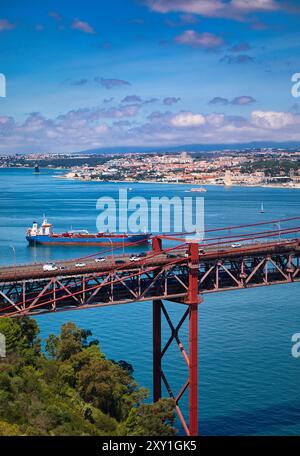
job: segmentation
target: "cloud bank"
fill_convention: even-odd
[[[53,118],[48,118],[37,112],[30,113],[23,122],[19,122],[9,116],[0,116],[0,150],[1,154],[10,153],[43,152],[73,152],[100,147],[129,146],[165,146],[192,143],[208,144],[221,143],[233,143],[253,141],[300,141],[300,114],[288,112],[253,110],[248,117],[227,115],[220,113],[205,114],[200,112],[182,111],[176,113],[155,111],[150,114],[143,120],[138,120],[142,104],[123,104],[107,108],[92,107],[73,110]]]
[[[238,20],[242,20],[246,16],[252,13],[267,12],[272,12],[284,9],[287,6],[276,0],[233,0],[229,1],[223,0],[144,0],[144,3],[153,11],[160,13],[173,13],[173,12],[197,15],[214,18],[229,18]]]

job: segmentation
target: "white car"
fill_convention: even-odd
[[[240,243],[234,243],[230,246],[233,248],[238,248],[242,247],[242,244]]]
[[[140,258],[136,256],[131,256],[130,259],[131,262],[135,262],[140,261],[141,258]]]
[[[79,262],[81,263],[77,263],[76,262],[75,267],[79,267],[77,268],[81,267],[85,267],[87,265],[84,263]]]
[[[106,261],[106,258],[102,257],[98,257],[100,258],[95,258],[95,262],[98,263]]]
[[[54,271],[58,269],[56,265],[54,264],[56,263],[50,263],[48,264],[44,264],[43,267],[43,271]]]

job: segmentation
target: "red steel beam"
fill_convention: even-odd
[[[280,219],[271,220],[267,221],[248,224],[236,225],[210,229],[205,230],[206,234],[208,232],[216,232],[221,231],[232,230],[242,228],[252,227],[266,225],[274,224],[279,222],[282,223],[290,221],[300,220],[300,216],[294,216],[296,217],[292,217]],[[171,234],[174,236],[190,234],[196,234],[195,230],[192,232],[178,232]],[[160,235],[163,236],[165,235]]]
[[[161,307],[162,303],[161,300],[154,300],[153,303],[153,396],[154,402],[158,401],[162,395],[161,379],[162,381],[161,372],[161,357],[162,359],[161,350]],[[152,250],[154,253],[161,252],[162,248],[162,240],[156,237],[152,237]],[[155,275],[160,272],[156,272]]]
[[[162,250],[162,239],[160,237],[156,236],[152,238],[152,250],[155,252],[161,252]]]
[[[190,304],[189,307],[189,361],[190,359],[189,368],[189,432],[192,437],[198,435],[198,304]]]
[[[161,374],[161,304],[161,300],[154,300],[153,303],[153,396],[154,402],[158,401],[162,397]]]
[[[221,237],[213,238],[204,238],[201,242],[203,246],[213,246],[228,243],[228,239],[229,237],[231,242],[260,239],[265,238],[275,237],[279,235],[298,233],[300,230],[300,226],[290,228],[286,228],[281,230],[263,231],[263,235],[255,235],[255,233],[251,234],[237,234],[234,236]],[[162,235],[161,238],[170,240],[178,242],[182,241],[183,238],[166,235]],[[208,242],[215,239],[219,239],[219,241],[214,243],[210,243]],[[226,241],[223,239],[227,239]]]
[[[190,258],[189,269],[189,286],[188,293],[189,315],[189,433],[192,437],[198,435],[198,305],[199,301],[198,292],[198,276],[199,264],[198,243],[191,243],[189,246],[189,254]]]

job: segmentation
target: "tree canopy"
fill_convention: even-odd
[[[154,404],[144,403],[148,392],[134,381],[132,366],[123,360],[117,362],[109,359],[102,353],[97,340],[90,340],[91,332],[77,327],[73,322],[62,325],[60,335],[51,335],[47,338],[44,351],[42,351],[38,325],[35,320],[25,317],[19,319],[0,318],[0,332],[5,335],[7,356],[0,360],[0,435],[148,435],[155,436],[175,434],[174,423],[174,401],[163,399]]]

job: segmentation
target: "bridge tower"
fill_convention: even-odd
[[[180,420],[187,435],[192,436],[198,435],[198,305],[201,301],[198,292],[199,248],[198,243],[189,243],[188,248],[189,257],[188,268],[188,284],[187,297],[185,301],[181,304],[186,307],[182,317],[176,327],[172,322],[171,318],[162,300],[153,300],[153,395],[154,401],[158,401],[162,396],[162,382],[163,382],[171,398],[175,399],[176,410]],[[188,378],[177,395],[174,394],[163,370],[162,363],[162,359],[172,342],[176,342],[185,360],[188,371]],[[182,325],[188,318],[189,344],[189,350],[187,355],[179,336],[179,331]],[[189,419],[187,423],[180,408],[179,402],[183,395],[188,388],[189,390]],[[163,314],[171,330],[171,335],[166,345],[162,348],[162,314]],[[162,250],[162,239],[158,237],[154,237],[152,243],[152,247],[153,251],[158,252]]]

